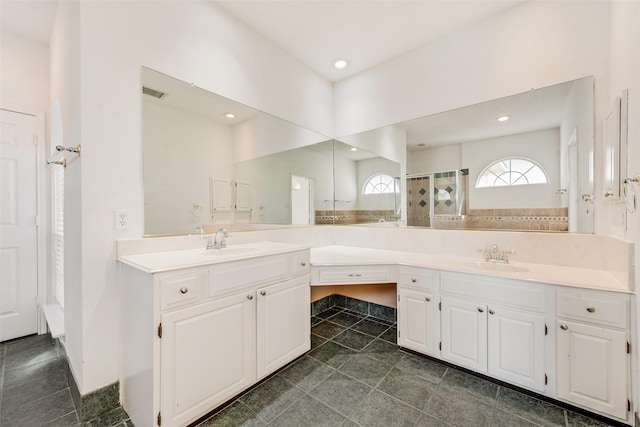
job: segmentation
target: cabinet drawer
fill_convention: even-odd
[[[295,253],[291,255],[292,264],[291,269],[292,267],[292,275],[296,276],[305,274],[309,274],[310,270],[310,255],[309,251],[303,251],[305,252]]]
[[[165,310],[179,307],[199,301],[202,294],[202,287],[206,280],[207,273],[206,269],[198,269],[173,273],[168,273],[159,275],[158,280],[160,291],[160,309]]]
[[[288,278],[290,269],[289,264],[290,259],[288,255],[276,255],[271,256],[221,264],[214,266],[209,269],[209,297],[223,294],[227,292],[252,286],[262,285],[284,280]]]
[[[399,274],[399,285],[402,287],[406,287],[417,288],[425,290],[434,290],[437,288],[439,273],[436,271],[426,269],[409,267],[401,267]]]
[[[623,295],[611,295],[593,292],[579,291],[581,292],[559,291],[557,297],[557,316],[560,317],[585,321],[621,328],[626,328],[627,324],[628,310],[627,297]]]
[[[323,284],[363,284],[386,283],[391,283],[396,281],[393,274],[391,266],[383,265],[381,266],[359,266],[329,267],[325,268],[321,267],[318,270],[318,283]]]

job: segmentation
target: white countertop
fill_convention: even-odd
[[[309,249],[309,246],[274,242],[257,242],[248,244],[232,245],[225,248],[207,250],[203,248],[135,254],[117,257],[119,261],[147,273],[155,273],[214,264],[245,259]]]
[[[483,261],[480,256],[473,258],[448,257],[409,252],[364,248],[349,246],[334,245],[315,248],[311,248],[311,267],[362,265],[398,265],[428,268],[446,271],[476,274],[549,284],[628,293],[633,293],[627,286],[616,279],[612,273],[602,270],[524,263],[494,264]]]

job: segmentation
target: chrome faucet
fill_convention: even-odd
[[[225,238],[229,237],[228,236],[228,232],[225,228],[221,228],[217,230],[213,239],[213,244],[212,248],[220,249],[226,247],[226,242]],[[208,247],[207,247],[207,249],[212,249]],[[219,238],[220,235],[220,240]]]

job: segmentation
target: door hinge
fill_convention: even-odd
[[[157,416],[157,425],[160,426],[161,426],[161,412],[159,412]]]
[[[547,385],[548,385],[548,377],[546,373],[545,375],[545,379],[544,384]]]
[[[548,334],[548,327],[545,323],[545,331],[544,335],[547,336]]]
[[[441,302],[439,302],[438,307],[439,311],[442,311],[442,307]]]
[[[157,333],[159,338],[162,338],[162,323],[160,323],[158,327]]]
[[[441,352],[442,348],[442,342],[439,342],[439,349]]]
[[[627,400],[627,411],[630,412],[631,410],[631,401],[629,400]]]
[[[630,354],[631,352],[631,346],[630,342],[627,342],[626,348],[627,354]]]

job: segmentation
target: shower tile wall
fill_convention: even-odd
[[[457,171],[434,173],[434,213],[437,215],[456,215],[458,207],[456,202],[458,189],[457,186]]]
[[[430,226],[430,200],[431,196],[430,185],[430,177],[421,177],[419,178],[412,178],[407,181],[407,198],[408,204],[407,221],[407,225],[412,226]]]

